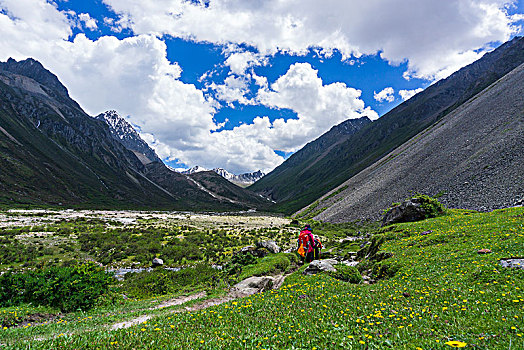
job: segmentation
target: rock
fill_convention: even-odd
[[[434,232],[431,230],[427,230],[429,231],[425,231],[419,234],[422,236],[432,233]]]
[[[255,248],[254,246],[248,246],[241,248],[240,253],[253,252],[251,251],[255,250]]]
[[[275,281],[274,277],[264,276],[262,277],[251,277],[244,280],[235,285],[230,291],[230,295],[237,297],[242,297],[251,295],[271,289],[272,289]]]
[[[325,259],[323,260],[316,260],[310,263],[308,267],[304,270],[303,274],[308,275],[316,274],[322,272],[326,271],[331,272],[335,272],[336,270],[333,265],[336,265],[338,262],[334,259]]]
[[[359,262],[357,261],[350,261],[344,260],[346,261],[342,261],[341,263],[346,265],[349,266],[355,266],[359,264]]]
[[[270,252],[274,254],[279,253],[281,249],[280,248],[276,243],[276,242],[269,240],[271,241],[267,241],[257,242],[257,245],[256,243],[257,248],[264,248],[268,250]]]
[[[403,292],[402,295],[407,298],[409,298],[411,295],[407,292]]]
[[[396,223],[418,221],[427,218],[429,213],[424,209],[422,205],[422,201],[418,198],[412,198],[406,200],[399,205],[394,206],[384,214],[382,221],[382,226],[385,226]]]
[[[524,258],[510,258],[506,259],[502,259],[499,261],[500,265],[506,268],[511,268],[524,269]]]
[[[162,259],[158,258],[154,258],[152,262],[152,266],[155,267],[162,266],[164,263]]]
[[[481,249],[476,252],[479,254],[488,254],[493,252],[489,249]]]

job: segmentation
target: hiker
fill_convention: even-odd
[[[303,257],[305,262],[308,263],[314,260],[314,240],[311,227],[307,223],[304,228],[300,233],[298,241],[299,245],[298,253]]]
[[[321,242],[318,236],[313,236],[314,238],[314,242],[313,246],[314,252],[314,260],[318,260],[320,259],[321,251],[322,247],[323,247]]]

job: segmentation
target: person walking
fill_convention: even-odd
[[[303,230],[301,230],[298,241],[299,243],[299,255],[302,247],[303,254],[301,254],[304,258],[305,263],[308,263],[314,260],[314,248],[315,244],[314,239],[310,225],[306,224]]]

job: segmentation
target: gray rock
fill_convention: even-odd
[[[342,261],[341,263],[346,265],[349,266],[356,266],[360,263],[357,261],[350,261],[344,260],[346,261]]]
[[[247,296],[268,290],[272,288],[276,280],[273,277],[265,276],[262,277],[251,277],[244,280],[235,285],[230,291],[230,295],[237,297],[242,297]]]
[[[307,275],[311,275],[326,271],[331,272],[335,272],[336,270],[333,265],[336,265],[338,262],[334,259],[327,259],[323,260],[316,260],[310,263],[306,269],[304,270],[304,274]]]
[[[500,265],[507,268],[511,268],[524,269],[524,258],[511,258],[507,259],[503,259],[499,261]]]
[[[396,223],[417,221],[425,219],[427,216],[427,212],[422,206],[421,201],[416,198],[412,198],[406,200],[399,205],[394,206],[388,211],[384,215],[382,221],[382,225],[385,226]]]
[[[280,252],[281,251],[280,247],[276,244],[276,242],[269,240],[271,241],[267,241],[257,242],[257,245],[256,243],[257,248],[264,248],[268,250],[270,252],[275,254]]]
[[[152,261],[152,266],[155,267],[162,266],[164,263],[162,259],[158,258],[154,258]]]

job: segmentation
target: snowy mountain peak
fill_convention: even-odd
[[[187,170],[180,172],[183,174],[192,174],[205,171],[209,171],[209,169],[204,168],[197,165],[197,166],[194,167]]]
[[[128,149],[134,152],[137,157],[145,164],[157,161],[161,162],[161,160],[152,148],[142,139],[137,131],[133,127],[133,126],[122,117],[114,109],[100,114],[94,118],[103,121],[108,125],[113,137],[118,140]]]
[[[257,181],[265,175],[262,171],[259,170],[255,172],[251,173],[246,173],[238,175],[233,174],[226,170],[222,168],[215,168],[211,170],[213,171],[224,178],[233,183],[237,185],[242,187],[246,187],[252,184]],[[199,172],[206,171],[210,171],[210,170],[199,166],[194,167],[189,169],[181,172],[181,173],[186,174],[193,174]]]

